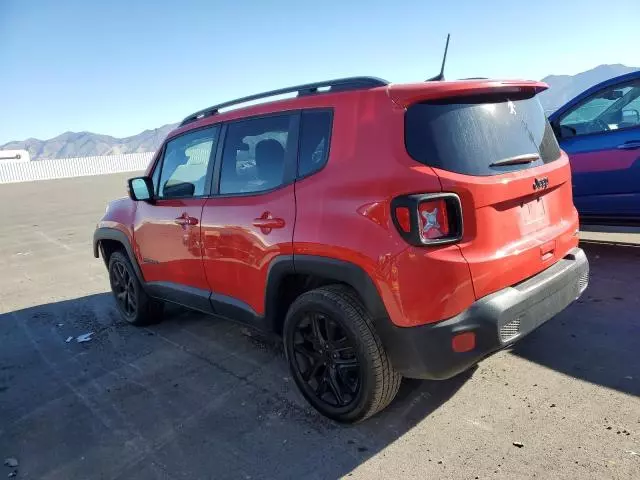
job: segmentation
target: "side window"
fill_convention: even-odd
[[[212,127],[205,129],[199,130],[182,135],[170,141],[166,144],[163,158],[161,163],[160,178],[157,188],[159,198],[195,197],[204,195],[206,191],[207,170],[211,160],[212,152],[215,152],[218,131],[220,127]]]
[[[638,111],[638,97],[640,97],[640,81],[636,81],[629,84],[612,86],[598,92],[573,109],[560,120],[560,127],[571,132],[571,135],[581,135],[599,133],[626,128],[640,124],[640,111]]]
[[[220,194],[226,194],[260,192],[276,188],[284,183],[285,163],[292,120],[292,115],[278,115],[266,117],[233,122],[228,124],[222,159],[220,178]]]
[[[330,139],[332,123],[332,112],[324,110],[310,110],[302,112],[301,123],[301,130],[300,147],[298,163],[298,177],[302,177],[320,170],[327,162],[330,144]]]

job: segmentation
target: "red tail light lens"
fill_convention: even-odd
[[[449,221],[447,211],[447,205],[445,199],[438,199],[434,200],[429,200],[419,203],[418,209],[420,222],[419,225],[419,232],[422,239],[427,240],[439,239],[447,237],[450,232]]]
[[[455,193],[437,193],[435,194],[418,194],[402,196],[393,199],[391,203],[392,219],[399,233],[408,243],[418,246],[452,243],[459,241],[462,237],[462,211],[460,199]]]

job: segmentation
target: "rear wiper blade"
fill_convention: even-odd
[[[489,165],[493,167],[496,166],[514,165],[532,163],[540,159],[539,154],[535,153],[531,153],[529,154],[524,154],[505,158],[494,162]]]

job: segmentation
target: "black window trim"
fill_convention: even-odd
[[[216,123],[189,130],[167,139],[163,144],[159,156],[151,173],[150,177],[153,177],[156,169],[159,168],[158,177],[158,185],[154,185],[158,192],[154,197],[154,201],[167,201],[185,199],[193,199],[208,198],[212,195],[211,188],[211,180],[214,170],[217,151],[220,144],[222,126],[220,123]],[[205,189],[202,195],[184,196],[162,197],[159,195],[160,189],[160,184],[162,177],[162,171],[164,164],[164,160],[167,144],[182,137],[199,131],[208,130],[217,130],[213,138],[216,149],[212,149],[209,157],[205,179]]]
[[[610,85],[598,90],[575,105],[570,109],[565,112],[557,119],[553,123],[554,131],[560,132],[561,123],[566,117],[585,104],[589,101],[594,98],[594,96],[606,90],[614,88],[624,88],[624,87],[637,82],[640,89],[640,79],[636,79],[617,84]],[[633,126],[598,132],[594,132],[582,134],[578,134],[567,137],[559,136],[559,140],[567,140],[575,138],[593,137],[599,135],[606,135],[620,132],[624,132],[640,128],[640,124],[639,125]]]
[[[216,154],[210,197],[218,198],[247,197],[267,194],[282,189],[295,183],[296,177],[300,129],[301,109],[295,109],[293,110],[285,110],[263,114],[249,116],[227,121],[221,122],[223,126],[220,134],[218,147]],[[235,123],[272,117],[285,116],[290,117],[289,122],[289,132],[287,138],[287,142],[283,180],[279,186],[266,190],[252,192],[220,193],[220,182],[222,162],[227,132],[229,126]]]
[[[324,169],[328,163],[330,155],[333,133],[334,109],[333,107],[319,107],[317,108],[312,108],[302,109],[299,128],[300,130],[298,138],[298,152],[296,166],[296,180],[302,180],[316,174]],[[324,161],[321,167],[304,175],[299,175],[300,165],[300,158],[299,154],[301,149],[303,123],[302,116],[306,112],[320,113],[327,112],[330,116],[329,127],[328,144],[325,155]]]
[[[161,174],[162,165],[164,157],[165,149],[167,141],[165,141],[160,147],[157,154],[154,159],[154,163],[152,168],[150,171],[149,178],[153,179],[154,176],[157,170],[158,174],[158,182],[153,184],[154,188],[153,196],[156,197],[156,192],[159,188],[159,185]]]

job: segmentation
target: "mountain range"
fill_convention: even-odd
[[[41,140],[33,138],[22,141],[14,141],[0,146],[0,150],[28,150],[32,160],[109,155],[155,151],[170,131],[175,128],[178,124],[168,124],[152,130],[146,130],[134,136],[120,138],[88,132],[67,132],[48,140]]]
[[[146,130],[137,135],[121,138],[87,132],[67,132],[48,140],[41,140],[32,138],[22,141],[13,141],[1,146],[0,150],[14,150],[23,149],[29,152],[32,160],[36,160],[145,152],[155,151],[160,145],[166,136],[178,124],[169,124],[152,130]],[[582,91],[604,80],[640,69],[615,63],[615,65],[601,65],[590,70],[574,75],[551,75],[541,79],[550,85],[550,89],[540,94],[539,98],[546,112],[551,113]]]

